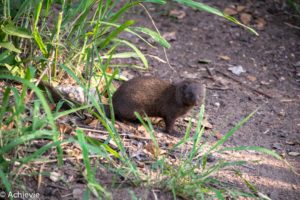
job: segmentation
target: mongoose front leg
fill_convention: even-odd
[[[165,131],[170,134],[175,135],[179,134],[178,133],[175,129],[174,131],[174,126],[176,118],[169,116],[165,118],[164,119],[166,127]]]

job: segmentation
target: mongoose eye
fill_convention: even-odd
[[[182,87],[182,90],[185,91],[186,90],[188,86],[186,82]]]

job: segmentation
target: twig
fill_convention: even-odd
[[[56,163],[57,161],[57,159],[51,159],[53,160],[37,161],[39,160],[31,162],[29,163],[31,164],[43,164],[52,163]],[[75,157],[67,157],[63,158],[63,161],[70,160],[76,160],[83,159],[83,156],[79,156]],[[102,156],[100,155],[91,155],[87,157],[91,158],[102,158]]]
[[[131,135],[127,134],[120,134],[120,136],[128,136],[130,138],[144,140],[151,140],[151,138],[143,137],[138,136],[130,134]]]
[[[151,21],[154,27],[160,36],[161,36],[161,34],[156,25],[152,17],[145,6],[141,3],[139,4],[142,8],[143,6],[143,8]],[[172,67],[170,63],[167,55],[166,49],[167,48],[163,47],[164,52],[167,63],[171,69],[175,72],[177,71]]]
[[[230,88],[225,86],[223,87],[218,87],[206,86],[207,89],[212,90],[229,90]]]
[[[262,91],[248,85],[242,82],[236,78],[235,78],[224,72],[217,70],[215,71],[235,81],[241,85],[255,92],[265,96],[265,97],[269,98],[273,98],[274,97],[270,95],[265,93],[265,92]]]
[[[39,190],[43,179],[42,172],[44,171],[45,163],[43,163],[40,167],[38,178],[38,181],[37,190]]]
[[[291,102],[295,102],[296,100],[296,102],[300,100],[298,99],[294,98],[296,99],[282,99],[279,101],[284,103],[288,102],[286,103]]]
[[[287,22],[285,22],[283,23],[290,27],[295,29],[300,30],[300,27],[293,25]]]
[[[153,194],[155,200],[158,200],[157,196],[154,190],[152,190],[152,194]]]
[[[92,129],[81,126],[78,126],[79,129],[84,131],[88,131],[98,133],[104,133],[108,134],[108,131],[105,131],[97,129]]]
[[[51,65],[48,65],[41,74],[39,78],[36,82],[35,84],[37,87],[43,77],[46,73],[48,70],[50,66]],[[32,97],[34,91],[32,90],[29,95],[27,99],[26,97],[26,100],[25,105],[26,103],[26,102],[30,101],[30,100]]]
[[[218,87],[206,86],[207,89],[214,90],[226,90],[230,89],[230,88],[226,86],[216,79],[216,76],[214,72],[207,66],[205,67],[209,75],[208,79],[209,78],[211,78],[213,81],[218,82],[222,85],[224,86],[222,87]]]

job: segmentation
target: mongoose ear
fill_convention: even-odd
[[[182,86],[182,90],[185,91],[188,86],[188,83],[184,83]]]

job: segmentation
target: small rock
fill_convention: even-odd
[[[205,59],[202,59],[198,60],[198,63],[203,64],[208,64],[212,62],[211,60]]]
[[[280,143],[274,143],[272,146],[273,149],[282,150],[282,147]]]
[[[256,81],[258,79],[254,76],[250,75],[249,74],[246,78],[252,82]]]
[[[300,152],[289,152],[288,155],[293,156],[299,156],[300,154]]]
[[[232,16],[237,14],[239,12],[234,8],[230,7],[226,7],[228,8],[225,8],[223,12],[227,15],[228,15]]]
[[[284,81],[286,79],[284,77],[280,77],[279,80],[280,81]]]
[[[269,85],[270,83],[266,81],[260,81],[260,84],[263,85]]]
[[[266,21],[262,18],[259,18],[255,20],[256,26],[258,30],[263,30],[264,29],[266,25]]]
[[[279,133],[279,137],[282,138],[286,138],[286,137],[285,133]]]
[[[295,145],[295,143],[296,142],[287,140],[286,143],[286,144],[294,146],[292,145]]]
[[[297,186],[296,185],[292,185],[293,190],[297,190]]]
[[[83,193],[83,190],[79,188],[75,188],[72,192],[74,198],[77,198],[82,197]]]
[[[277,113],[279,116],[283,116],[284,118],[285,114],[285,111],[283,109],[281,110]]]
[[[163,34],[163,38],[164,38],[168,41],[175,41],[177,39],[176,36],[176,32],[167,32]]]
[[[197,120],[193,118],[189,117],[185,117],[184,120],[184,121],[188,122],[191,121],[193,123],[197,123]]]
[[[220,103],[219,102],[215,102],[214,104],[218,109],[220,107]]]
[[[218,140],[222,139],[222,136],[219,131],[215,131],[214,133],[214,137]]]
[[[197,73],[192,74],[187,72],[186,70],[182,75],[184,78],[191,79],[196,79],[197,77]]]
[[[296,61],[295,67],[300,67],[300,61],[298,61],[297,63]]]
[[[241,11],[245,10],[245,6],[239,5],[236,7],[236,10],[239,12],[243,12]]]
[[[232,73],[236,75],[240,75],[242,73],[246,72],[241,65],[237,65],[239,66],[232,66],[227,69],[232,72]]]
[[[216,157],[212,155],[208,155],[207,158],[207,162],[211,163],[216,161]]]
[[[250,21],[251,23],[252,17],[250,14],[246,13],[241,13],[240,16],[241,22],[246,25],[249,25]]]
[[[50,172],[50,177],[49,175],[50,180],[53,180],[51,181],[56,182],[60,180],[61,174],[57,172]]]
[[[178,19],[183,19],[186,15],[186,14],[183,10],[179,10],[173,9],[175,10],[171,10],[169,14],[169,15],[177,18]]]

